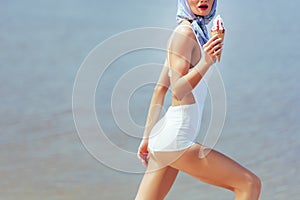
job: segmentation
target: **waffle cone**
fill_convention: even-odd
[[[213,30],[215,31],[211,31],[212,36],[217,35],[218,35],[219,38],[222,38],[222,43],[224,41],[225,31],[226,30]],[[219,62],[220,62],[222,51],[221,51],[220,55],[217,57],[218,61]]]

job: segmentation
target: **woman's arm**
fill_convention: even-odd
[[[172,71],[172,76],[171,81],[172,91],[177,100],[181,100],[184,96],[192,91],[200,81],[211,65],[215,62],[216,56],[220,54],[222,47],[221,39],[216,36],[212,37],[203,47],[204,51],[204,55],[201,55],[200,61],[193,69],[190,73],[188,73],[191,65],[191,57],[193,52],[198,44],[193,31],[189,26],[183,26],[176,30],[170,42],[169,53],[170,67]]]
[[[168,75],[168,72],[169,68],[167,64],[167,59],[165,62],[158,81],[154,89],[149,109],[147,118],[143,137],[144,139],[148,139],[151,130],[158,120],[160,115],[161,111],[164,101],[166,93],[168,90],[170,83]]]
[[[168,75],[169,67],[167,64],[167,60],[166,60],[160,76],[158,81],[154,89],[151,101],[149,108],[148,114],[145,127],[143,138],[140,144],[137,155],[138,157],[145,166],[147,166],[150,154],[149,155],[148,148],[148,139],[151,131],[154,125],[155,125],[159,118],[164,101],[165,95],[169,87],[170,83]]]

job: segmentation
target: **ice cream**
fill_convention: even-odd
[[[211,31],[212,36],[217,35],[218,35],[219,38],[222,38],[222,42],[224,41],[225,31],[224,24],[222,19],[219,14],[215,19],[214,18],[213,25]],[[222,52],[221,53],[218,57],[218,62],[220,62],[220,60]]]

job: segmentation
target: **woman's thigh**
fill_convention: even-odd
[[[206,148],[198,144],[195,144],[184,152],[176,161],[170,165],[176,169],[177,169],[187,173],[196,178],[204,182],[225,188],[234,191],[237,189],[242,188],[246,184],[248,184],[249,177],[255,176],[254,174],[242,166],[238,163],[226,156],[212,149]],[[204,156],[205,152],[208,152],[208,154]]]
[[[151,155],[148,165],[147,170],[144,175],[139,188],[136,198],[136,200],[163,200],[165,196],[166,196],[174,182],[178,173],[178,170],[173,168],[169,166],[163,166],[152,156]]]

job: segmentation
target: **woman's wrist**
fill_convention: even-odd
[[[208,62],[204,59],[201,59],[199,63],[197,63],[199,64],[195,66],[195,69],[198,70],[196,71],[202,75],[200,76],[204,76],[204,75],[206,72],[210,67],[211,66],[215,63],[211,62]]]
[[[145,135],[145,133],[142,138],[142,140],[147,141],[149,140],[149,135]]]

